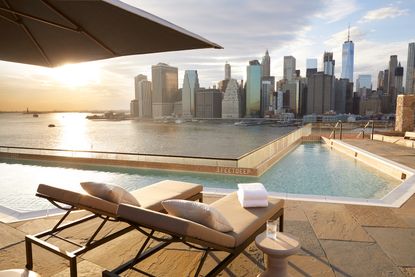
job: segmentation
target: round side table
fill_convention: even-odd
[[[256,246],[268,256],[266,270],[257,276],[260,277],[264,277],[279,276],[284,277],[288,276],[287,273],[287,263],[288,265],[287,257],[296,253],[300,250],[300,244],[297,238],[289,234],[280,232],[277,233],[277,239],[273,239],[266,237],[266,231],[257,236],[255,240]]]

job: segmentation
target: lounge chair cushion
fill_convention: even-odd
[[[134,196],[120,186],[102,183],[90,182],[81,182],[80,184],[85,191],[92,195],[114,203],[119,204],[123,203],[132,205],[136,206],[140,206],[140,204]]]
[[[148,186],[146,186],[130,193],[138,200],[142,207],[153,210],[160,211],[164,209],[161,203],[162,200],[175,199],[188,199],[202,192],[203,188],[201,185],[197,184],[179,181],[169,180],[164,180]]]
[[[178,217],[183,218],[199,223],[203,225],[221,232],[229,232],[233,230],[232,226],[231,226],[227,220],[218,210],[211,206],[207,204],[193,201],[181,200],[166,200],[161,202],[165,210],[170,214]]]

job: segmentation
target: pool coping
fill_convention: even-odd
[[[415,193],[415,169],[406,166],[382,157],[339,140],[328,139],[322,136],[321,141],[329,147],[365,164],[380,171],[379,167],[393,169],[392,171],[383,172],[396,179],[400,179],[396,172],[400,172],[405,174],[405,178],[402,183],[393,189],[380,199],[369,199],[349,197],[331,196],[322,195],[300,194],[273,192],[269,192],[269,195],[275,197],[286,200],[302,201],[326,203],[344,204],[372,206],[399,208],[403,204]],[[0,222],[7,223],[48,216],[61,214],[65,212],[57,208],[53,208],[27,212],[14,210],[0,205]],[[206,187],[202,192],[206,194],[217,194],[222,195],[234,192],[237,189],[209,188]]]

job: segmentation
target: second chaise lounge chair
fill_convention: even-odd
[[[55,254],[68,260],[70,268],[70,277],[77,277],[77,257],[96,247],[114,239],[134,229],[134,226],[128,226],[101,237],[98,235],[106,223],[119,220],[117,213],[120,203],[115,203],[89,194],[81,190],[70,190],[42,184],[39,184],[36,196],[41,197],[46,199],[59,208],[67,211],[53,228],[43,232],[33,235],[27,235],[25,239],[26,247],[26,268],[30,270],[33,269],[33,263],[32,244],[37,245]],[[175,199],[198,200],[202,203],[202,186],[197,184],[169,180],[165,180],[130,192],[143,209],[163,212],[161,201],[169,199]],[[98,225],[92,232],[86,243],[82,244],[59,235],[60,232],[69,228],[75,228],[84,223],[92,221],[90,220],[101,220],[99,224],[96,224],[91,227]],[[53,237],[77,247],[75,250],[65,251],[57,246],[46,241],[51,237]],[[91,214],[66,224],[63,223],[73,211],[84,210],[91,212]]]
[[[128,270],[132,270],[137,271],[145,275],[152,276],[139,268],[136,265],[170,244],[178,242],[183,243],[191,248],[203,251],[204,252],[198,266],[195,270],[194,276],[199,276],[205,261],[209,253],[216,251],[228,252],[228,254],[219,264],[203,276],[208,277],[217,275],[245,249],[249,245],[255,240],[256,236],[265,230],[266,222],[269,219],[279,219],[279,231],[283,231],[284,201],[273,197],[268,197],[268,207],[252,208],[243,208],[238,200],[236,193],[232,193],[214,202],[210,205],[224,220],[233,228],[233,231],[225,232],[221,232],[214,229],[190,220],[134,206],[123,204],[119,206],[118,213],[118,217],[123,221],[129,224],[147,237],[138,252],[135,258],[111,271],[104,271],[102,276],[116,276]],[[146,250],[146,247],[152,239],[159,242],[159,244]]]

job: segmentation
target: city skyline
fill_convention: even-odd
[[[151,76],[151,65],[162,62],[179,68],[179,87],[183,82],[184,70],[198,70],[201,87],[210,87],[224,78],[224,65],[227,60],[232,67],[232,78],[246,80],[246,65],[249,60],[261,58],[267,48],[271,57],[271,74],[278,80],[282,78],[284,56],[294,56],[302,76],[305,76],[305,64],[307,58],[318,58],[318,70],[322,70],[322,58],[324,51],[332,52],[335,62],[335,75],[339,78],[341,71],[341,56],[342,44],[347,38],[347,28],[350,23],[350,38],[355,44],[355,62],[354,75],[363,74],[372,74],[373,88],[377,86],[376,81],[378,72],[385,69],[391,55],[397,55],[406,72],[408,43],[415,41],[414,34],[406,31],[414,15],[415,1],[366,1],[362,3],[355,1],[293,1],[282,5],[277,1],[261,2],[261,5],[254,1],[221,3],[221,9],[217,10],[217,4],[213,1],[201,1],[197,7],[193,7],[186,1],[164,1],[160,4],[154,1],[129,1],[125,0],[126,3],[136,6],[207,38],[223,46],[225,50],[195,50],[126,57],[94,62],[55,69],[51,69],[4,62],[0,62],[0,110],[21,110],[26,108],[42,110],[119,109],[128,109],[128,103],[134,93],[134,76],[141,74]],[[297,11],[307,10],[306,14]]]

